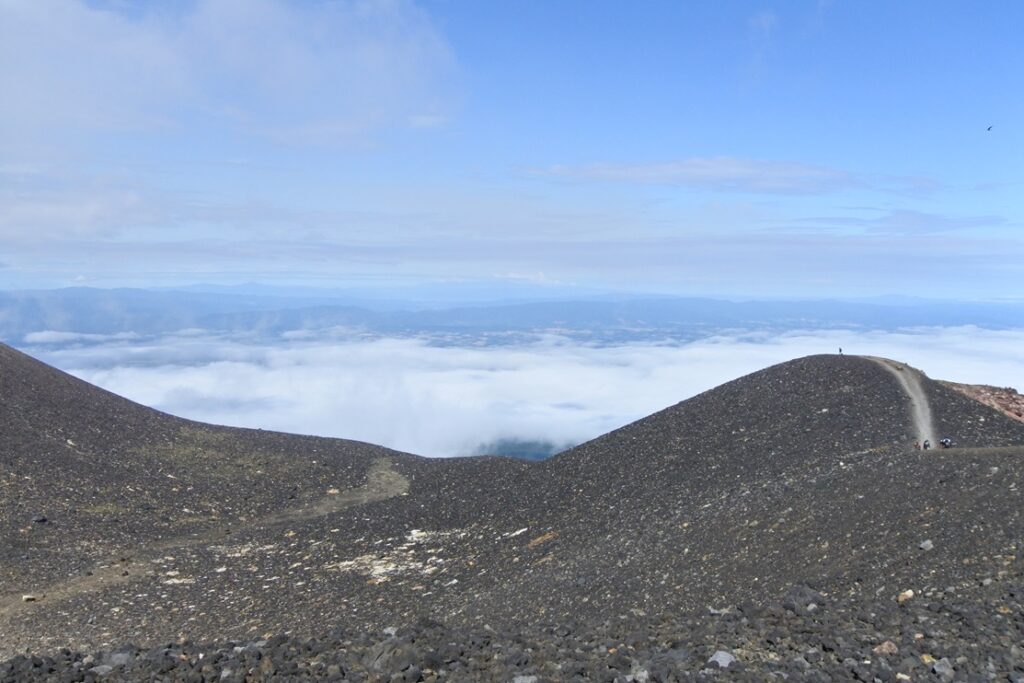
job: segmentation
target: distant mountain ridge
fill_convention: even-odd
[[[5,504],[0,522],[0,626],[6,651],[136,640],[237,639],[283,631],[316,635],[325,623],[375,629],[428,617],[478,627],[675,612],[780,600],[795,582],[843,599],[972,586],[1001,570],[1001,558],[1018,555],[1024,524],[1024,426],[931,380],[923,380],[938,429],[968,448],[916,452],[907,396],[892,374],[877,362],[856,356],[810,356],[747,375],[536,464],[490,457],[435,461],[358,442],[202,425],[152,411],[82,382],[0,345],[0,489]]]
[[[842,328],[896,329],[918,326],[978,325],[1001,329],[1024,326],[1024,304],[927,302],[888,304],[835,301],[734,301],[692,298],[615,298],[507,303],[477,302],[472,305],[433,304],[308,296],[301,298],[261,293],[206,292],[123,289],[72,288],[59,290],[0,292],[0,338],[12,344],[24,343],[27,335],[44,331],[102,335],[118,334],[161,335],[192,329],[278,338],[284,333],[302,331],[321,334],[339,330],[380,335],[554,333],[607,341],[671,337],[690,340],[716,331],[749,329],[772,330]]]

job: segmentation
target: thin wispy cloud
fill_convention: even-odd
[[[828,217],[804,219],[802,222],[818,227],[833,226],[841,228],[857,228],[870,233],[890,235],[930,235],[951,232],[1004,227],[1008,224],[1007,219],[998,215],[958,216],[903,209],[885,211],[874,217]]]
[[[843,297],[891,294],[897,285],[904,294],[955,299],[975,298],[977,292],[1007,292],[1005,283],[1024,274],[1024,249],[1018,240],[950,231],[940,241],[927,234],[889,234],[856,228],[791,223],[765,224],[760,230],[680,231],[673,235],[651,235],[639,230],[624,236],[573,234],[548,236],[525,220],[522,233],[503,236],[479,235],[473,239],[412,233],[403,243],[389,243],[385,233],[377,237],[331,232],[293,242],[270,226],[245,240],[240,233],[203,235],[204,225],[151,241],[126,237],[116,240],[65,239],[65,248],[55,251],[47,241],[19,237],[18,259],[33,258],[37,268],[76,269],[103,282],[114,272],[121,282],[152,282],[221,277],[241,281],[273,278],[279,275],[308,282],[402,281],[411,276],[441,280],[453,278],[492,280],[506,273],[543,272],[545,279],[582,285],[610,282],[633,291],[677,291],[710,296],[750,296],[750,282],[757,282],[759,296],[808,296],[811,292]],[[956,262],[955,278],[933,278],[937,264]]]
[[[131,332],[126,332],[110,334],[101,334],[70,332],[48,330],[46,331],[33,332],[24,336],[24,343],[32,345],[41,344],[45,345],[52,344],[93,343],[133,340],[140,339],[138,334]]]
[[[365,342],[308,340],[257,346],[197,332],[156,341],[115,340],[56,350],[40,344],[29,345],[29,351],[91,382],[145,404],[183,416],[216,423],[358,439],[426,455],[464,455],[502,439],[534,440],[563,445],[582,442],[749,372],[799,356],[835,352],[840,346],[848,353],[888,356],[910,363],[941,379],[1024,387],[1024,330],[997,331],[963,327],[915,329],[898,332],[819,331],[711,337],[687,344],[629,344],[597,348],[550,336],[532,344],[476,348],[432,345],[428,340],[387,339]]]
[[[1000,47],[1015,39],[1005,7],[944,10],[923,33],[915,13],[878,5],[816,2],[798,4],[658,3],[641,12],[599,11],[581,23],[565,3],[495,3],[482,12],[475,4],[408,0],[191,0],[170,3],[111,0],[27,0],[0,4],[0,257],[11,266],[0,271],[0,286],[15,289],[65,286],[84,281],[106,286],[190,285],[198,282],[411,283],[503,277],[503,273],[543,273],[545,279],[600,288],[712,296],[895,293],[972,297],[999,296],[1022,266],[1015,129],[992,121],[993,111],[1013,112],[1018,93],[999,84]],[[920,276],[918,263],[945,259],[950,252],[964,255],[940,283]],[[847,211],[849,204],[886,207],[883,213]],[[916,58],[895,63],[884,56],[909,49]],[[876,26],[874,48],[865,51],[863,35]]]
[[[357,141],[381,127],[417,125],[413,121],[441,121],[450,109],[448,78],[455,68],[452,53],[425,13],[409,2],[399,0],[298,3],[281,0],[202,0],[172,9],[137,8],[131,12],[69,0],[40,0],[28,3],[3,3],[0,9],[0,78],[6,102],[0,113],[6,143],[18,147],[24,137],[34,142],[58,129],[185,132],[198,117],[241,132],[289,142],[328,144]]]
[[[836,169],[807,164],[719,156],[655,163],[630,164],[626,163],[598,163],[581,166],[558,165],[536,172],[542,175],[574,179],[675,186],[703,190],[765,194],[820,194],[861,187],[864,183],[853,174]]]
[[[748,39],[749,53],[748,62],[745,68],[745,80],[744,84],[748,89],[765,81],[769,76],[776,51],[776,44],[779,39],[778,35],[781,22],[779,14],[774,11],[765,9],[746,17],[746,27]]]
[[[763,38],[769,37],[775,30],[779,23],[778,16],[773,12],[769,10],[763,10],[751,16],[748,20],[748,25],[754,33]]]
[[[902,177],[860,173],[815,164],[725,156],[696,157],[672,161],[648,163],[615,163],[605,162],[581,165],[556,165],[534,171],[534,175],[579,180],[668,186],[723,193],[741,193],[775,195],[820,195],[857,190],[873,191],[912,196],[927,195],[940,187],[935,181],[922,177]]]
[[[755,60],[758,64],[764,62],[771,47],[780,22],[778,15],[770,10],[762,10],[749,17],[747,21],[748,29],[751,35],[754,50]]]
[[[115,236],[127,229],[147,228],[161,225],[168,212],[155,198],[128,187],[113,187],[97,182],[86,182],[79,186],[42,187],[0,188],[0,238],[9,244],[36,243],[42,238],[107,238]]]

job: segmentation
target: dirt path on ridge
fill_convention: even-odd
[[[911,408],[911,415],[915,437],[919,442],[930,441],[933,448],[938,447],[930,405],[921,383],[921,374],[915,369],[905,364],[885,358],[865,356],[883,367],[896,377],[908,397]]]
[[[4,618],[49,604],[113,586],[145,578],[151,574],[152,560],[171,550],[212,543],[224,539],[227,528],[218,528],[193,536],[187,536],[133,548],[113,555],[114,559],[94,567],[86,573],[28,592],[34,598],[28,602],[19,594],[0,599],[0,625]],[[390,460],[382,458],[371,465],[367,473],[366,483],[359,487],[327,495],[295,508],[277,512],[244,525],[231,527],[233,533],[246,529],[278,526],[297,521],[317,518],[352,507],[382,500],[405,494],[411,486],[408,478],[394,470]]]

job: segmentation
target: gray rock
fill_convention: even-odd
[[[232,649],[235,653],[250,652],[255,652],[260,650],[266,646],[268,641],[264,640],[250,642],[243,646],[236,646]]]
[[[724,650],[718,650],[708,659],[707,663],[716,665],[722,669],[727,669],[730,665],[736,661],[736,657]]]
[[[106,659],[104,663],[113,667],[124,666],[131,662],[133,658],[131,654],[128,652],[121,651],[110,654]]]
[[[955,670],[948,658],[943,658],[933,663],[931,671],[945,681],[952,681],[955,676]]]
[[[934,546],[933,542],[929,539],[930,540],[925,540],[919,544],[919,549],[924,551],[928,551],[933,550]]]
[[[91,672],[99,676],[105,676],[111,673],[114,667],[105,664],[103,665],[99,665],[88,670]]]
[[[808,586],[803,584],[793,586],[787,594],[783,602],[783,607],[788,610],[801,615],[816,611],[825,601],[825,596],[819,592]]]
[[[512,683],[537,683],[539,679],[536,675],[517,675],[512,679]]]
[[[391,638],[375,645],[369,649],[367,657],[367,665],[371,670],[380,672],[391,671],[402,671],[412,666],[415,660],[415,653],[408,643],[396,638]]]

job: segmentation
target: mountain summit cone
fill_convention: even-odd
[[[494,458],[430,460],[359,442],[203,425],[160,413],[111,395],[0,344],[0,496],[0,631],[7,636],[0,650],[172,640],[184,634],[194,639],[241,640],[264,633],[318,634],[329,625],[375,629],[428,617],[454,624],[512,627],[540,622],[667,614],[781,600],[798,583],[836,600],[970,586],[1000,574],[1006,558],[1018,558],[1024,523],[1024,426],[904,366],[856,356],[815,356],[797,359],[740,378],[537,464]],[[899,373],[911,373],[926,402],[935,433],[956,439],[960,448],[914,451],[920,414]]]

